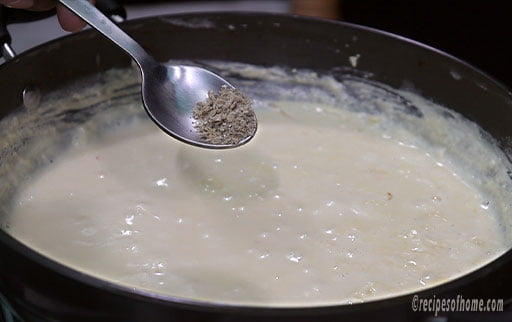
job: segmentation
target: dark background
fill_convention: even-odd
[[[482,1],[438,0],[293,0],[288,0],[292,9],[300,5],[307,8],[320,7],[329,8],[324,10],[324,16],[335,17],[340,20],[368,26],[398,34],[424,43],[453,55],[470,63],[505,83],[512,89],[512,8],[512,1],[498,0]],[[160,2],[165,1],[145,0],[120,0],[124,3],[137,4]],[[167,0],[175,3],[194,2],[194,0],[185,1]],[[337,11],[330,14],[326,10]]]
[[[477,67],[505,83],[512,89],[512,1],[435,1],[418,1],[390,0],[386,1],[366,0],[342,0],[341,5],[341,18],[346,21],[368,26],[398,34],[424,43],[453,55]]]

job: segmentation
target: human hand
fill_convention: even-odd
[[[11,8],[24,9],[35,11],[42,11],[49,10],[56,7],[57,14],[58,20],[63,29],[67,31],[74,32],[78,31],[85,27],[86,23],[81,19],[62,5],[58,4],[56,0],[0,0],[0,4]],[[92,4],[96,0],[89,0]]]

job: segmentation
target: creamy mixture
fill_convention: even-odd
[[[112,86],[82,87],[84,92],[53,104],[50,111],[41,108],[26,115],[51,126],[41,126],[26,158],[18,151],[11,163],[7,157],[0,171],[7,184],[0,188],[0,195],[8,196],[9,186],[20,187],[13,205],[0,204],[2,228],[29,246],[54,259],[80,271],[128,286],[173,296],[226,303],[271,306],[312,306],[359,302],[395,295],[439,284],[485,264],[508,249],[507,224],[501,216],[508,208],[509,180],[492,145],[481,140],[478,128],[453,114],[446,120],[444,110],[410,94],[393,94],[383,87],[349,80],[342,83],[310,73],[293,73],[235,65],[233,70],[243,71],[247,84],[241,89],[256,100],[259,127],[255,139],[245,146],[233,150],[213,151],[187,146],[165,135],[146,118],[138,102],[138,85],[132,74],[112,72]],[[86,111],[105,103],[104,108],[84,124],[58,110],[78,103]],[[2,125],[6,134],[21,128],[30,137],[34,122],[18,117]],[[54,147],[61,137],[71,137],[64,152]],[[31,179],[23,184],[14,174],[32,171]],[[2,140],[8,147],[21,139],[13,133]],[[104,96],[115,97],[104,103],[94,101]],[[66,116],[64,123],[52,121]],[[33,165],[35,159],[45,166]]]
[[[503,248],[498,225],[477,191],[460,179],[456,172],[417,147],[351,126],[351,113],[314,104],[278,103],[275,108],[259,111],[260,127],[256,138],[248,145],[231,151],[208,151],[187,146],[171,139],[149,122],[135,121],[101,139],[83,139],[62,158],[46,169],[20,194],[10,224],[12,234],[50,257],[91,274],[127,285],[182,297],[255,305],[321,305],[364,300],[433,285],[480,265]]]

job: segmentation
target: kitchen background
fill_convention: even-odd
[[[120,0],[126,9],[129,20],[147,16],[189,12],[222,11],[252,11],[282,13],[292,13],[334,19],[369,26],[398,34],[427,44],[447,52],[472,64],[512,87],[512,57],[511,42],[512,21],[508,8],[509,2],[502,0],[469,2],[459,0],[445,1],[435,0],[425,1],[389,0],[385,1],[371,0],[274,0],[176,1],[172,0],[162,1]],[[44,42],[67,34],[58,25],[55,16],[40,21],[10,25],[9,29],[13,37],[13,47],[19,53]]]

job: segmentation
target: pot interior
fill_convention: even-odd
[[[415,133],[419,139],[450,160],[467,176],[463,179],[483,194],[481,208],[492,208],[503,239],[501,248],[477,265],[463,269],[452,276],[457,277],[476,269],[506,252],[512,244],[511,231],[511,168],[508,154],[512,130],[505,125],[512,120],[512,98],[507,90],[480,72],[453,58],[417,44],[357,26],[284,16],[224,14],[161,17],[129,22],[125,27],[161,61],[184,62],[209,68],[224,76],[254,99],[256,110],[269,109],[274,101],[299,102],[326,105],[343,105],[348,112],[384,120],[376,130],[386,130],[393,126]],[[89,136],[88,140],[101,140],[114,130],[134,121],[146,118],[140,102],[138,73],[125,57],[92,32],[85,32],[37,49],[2,67],[3,79],[12,79],[2,112],[4,116],[0,124],[2,136],[0,176],[3,182],[0,188],[0,221],[2,229],[9,234],[11,227],[11,216],[17,195],[68,150]],[[43,95],[40,104],[23,104],[18,93],[29,84]],[[62,59],[58,68],[48,63],[48,54]],[[85,49],[78,60],[75,45]],[[171,47],[167,43],[180,43],[179,48]],[[93,56],[86,48],[96,48]],[[198,50],[199,43],[209,50]],[[26,70],[38,71],[27,75]]]

